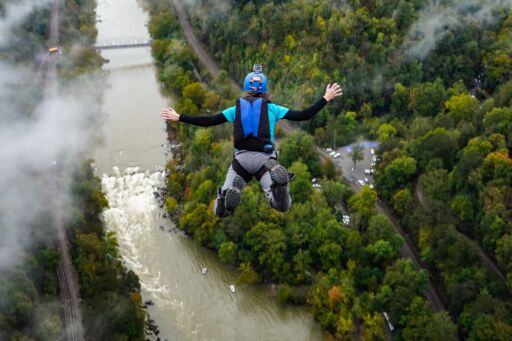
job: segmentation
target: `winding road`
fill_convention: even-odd
[[[431,303],[433,311],[441,311],[446,310],[446,306],[438,290],[431,279],[430,271],[421,261],[420,257],[414,248],[408,237],[400,226],[397,219],[392,215],[390,210],[382,203],[377,203],[376,207],[378,211],[386,215],[390,220],[398,233],[403,237],[405,242],[400,251],[402,256],[410,258],[417,269],[424,269],[429,273],[428,286],[426,297]],[[213,76],[219,75],[220,69],[215,62],[206,51],[195,35],[191,27],[186,13],[183,7],[181,0],[173,0],[173,4],[185,36],[187,40],[197,55],[200,60]],[[281,124],[288,122],[282,121],[280,123],[284,131],[289,131],[295,129],[289,124]],[[323,157],[328,157],[327,153],[321,148],[317,146],[317,149]],[[240,92],[240,87],[230,78],[231,83],[234,89]],[[355,184],[350,184],[355,191],[360,191],[361,187]]]

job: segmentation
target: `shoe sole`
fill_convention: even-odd
[[[288,183],[289,179],[288,172],[286,168],[277,163],[277,161],[273,159],[270,159],[265,165],[265,166],[269,171],[272,180],[275,185],[284,185]]]
[[[234,180],[233,181],[232,187],[227,190],[225,198],[225,204],[227,209],[232,210],[233,210],[239,205],[240,201],[240,195],[242,190],[245,185],[245,181],[239,176],[236,176]]]

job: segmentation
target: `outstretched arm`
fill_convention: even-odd
[[[212,126],[221,124],[227,122],[225,115],[221,113],[215,115],[207,116],[190,116],[182,114],[178,114],[173,108],[165,108],[160,111],[160,116],[166,120],[175,122],[179,121],[199,126]]]
[[[297,121],[301,121],[308,120],[314,116],[330,101],[337,97],[342,95],[342,90],[340,86],[336,83],[332,84],[328,84],[324,96],[314,104],[308,108],[300,111],[294,110],[289,110],[283,118],[288,120]]]

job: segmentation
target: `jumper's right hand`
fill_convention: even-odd
[[[168,120],[175,122],[179,121],[179,119],[180,115],[172,108],[168,107],[170,108],[166,108],[162,109],[161,108],[160,115],[163,119]]]
[[[331,84],[333,85],[329,84],[327,85],[326,90],[324,97],[325,98],[327,102],[329,102],[335,98],[342,95],[343,94],[342,89],[339,84],[335,83]]]

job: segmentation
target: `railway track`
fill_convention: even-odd
[[[64,310],[64,318],[66,325],[66,339],[69,341],[80,341],[84,340],[84,334],[79,303],[79,290],[77,277],[71,261],[66,233],[65,220],[62,213],[62,209],[58,201],[59,180],[59,175],[57,171],[49,175],[50,193],[50,198],[54,203],[52,213],[53,222],[56,229],[57,235],[58,250],[60,258],[57,273],[59,283],[61,298]],[[58,92],[57,59],[59,54],[53,53],[46,57],[41,68],[45,96],[49,97],[57,96]],[[59,0],[53,0],[51,4],[50,32],[48,40],[49,47],[57,47],[59,44]]]

